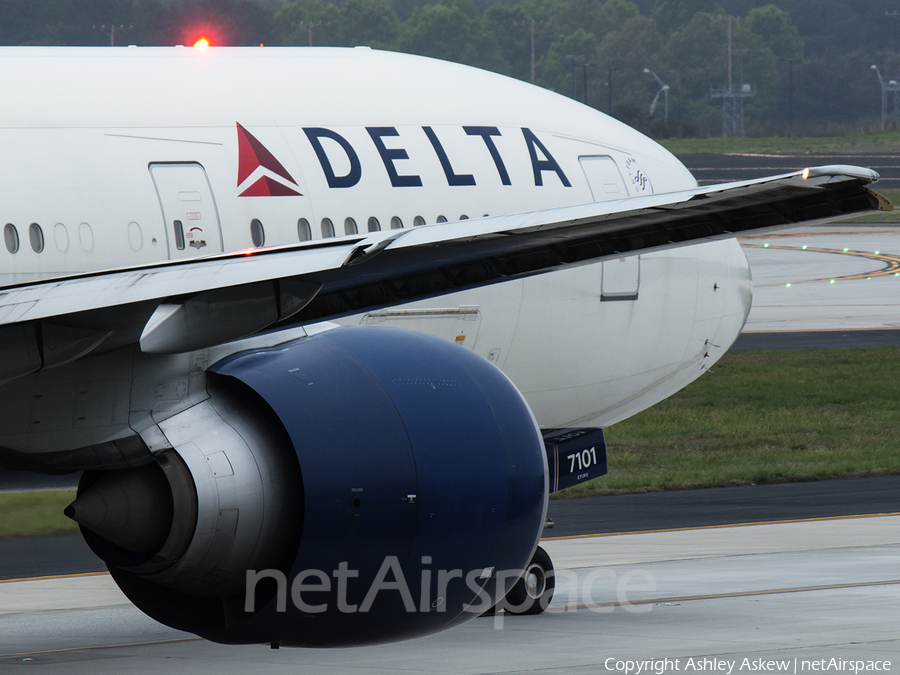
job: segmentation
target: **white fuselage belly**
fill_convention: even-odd
[[[649,407],[692,382],[724,354],[739,334],[750,308],[750,274],[743,252],[735,239],[642,255],[637,299],[601,299],[604,266],[617,265],[618,261],[589,265],[406,305],[397,309],[344,319],[339,323],[389,325],[419,330],[455,340],[498,365],[523,393],[543,429],[576,426],[605,427]]]
[[[154,50],[121,50],[116,60],[97,50],[74,50],[40,73],[14,49],[2,54],[8,99],[23,102],[0,126],[2,218],[5,246],[0,246],[0,281],[5,285],[53,276],[238,250],[263,242],[265,246],[296,243],[308,229],[312,238],[357,231],[363,235],[376,219],[381,229],[518,212],[686,189],[697,185],[682,165],[661,147],[614,120],[557,95],[511,80],[449,64],[361,50],[267,50],[239,59],[227,49],[174,57]],[[605,426],[644,409],[689,383],[722,355],[740,331],[750,307],[749,269],[736,241],[724,241],[593,264],[494,285],[345,319],[341,323],[380,323],[430,332],[455,340],[498,365],[523,392],[542,427]],[[43,82],[35,96],[15,96],[15,91],[33,91],[34,80]],[[85,77],[97,86],[85,95]]]

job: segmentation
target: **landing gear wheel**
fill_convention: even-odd
[[[527,567],[523,576],[513,587],[503,600],[497,605],[511,615],[532,615],[542,613],[547,607],[552,599],[555,585],[554,570],[551,559],[544,549],[538,547]]]

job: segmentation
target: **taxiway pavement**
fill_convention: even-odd
[[[24,667],[46,673],[168,673],[174,670],[221,675],[250,672],[327,674],[396,673],[625,673],[626,662],[655,661],[659,672],[696,673],[702,663],[724,663],[716,672],[753,673],[768,671],[814,673],[813,662],[878,664],[883,672],[900,673],[900,637],[897,608],[900,603],[900,515],[633,534],[603,535],[545,542],[559,572],[558,590],[549,611],[537,617],[480,617],[457,629],[404,643],[345,650],[270,649],[264,646],[221,646],[157,625],[125,602],[107,575],[0,584],[0,672],[15,672]]]
[[[856,330],[900,329],[900,224],[858,225],[836,224],[822,227],[793,229],[742,238],[741,243],[753,275],[753,303],[744,333],[851,331]],[[809,342],[826,339],[828,335],[812,336]]]

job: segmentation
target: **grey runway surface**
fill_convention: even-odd
[[[636,674],[636,661],[669,659],[667,667],[643,665],[643,672],[691,673],[702,670],[738,673],[769,671],[808,673],[825,671],[821,663],[857,661],[881,672],[900,673],[900,645],[896,609],[900,600],[900,516],[876,517],[637,534],[620,534],[545,542],[557,568],[557,591],[549,611],[537,617],[479,617],[457,629],[402,643],[346,650],[269,649],[265,646],[221,646],[154,624],[118,595],[108,576],[0,584],[0,672],[15,672],[24,667],[48,673],[80,674],[189,672],[227,675],[251,672],[324,674],[403,673],[508,673],[537,674],[614,672]],[[726,663],[721,669],[703,665],[707,659]],[[849,671],[846,665],[830,671]]]
[[[81,534],[24,538],[0,538],[0,580],[41,577],[66,574],[76,574],[105,571],[106,566],[90,549]]]
[[[852,330],[835,330],[779,332],[743,332],[728,351],[761,350],[767,349],[786,350],[809,349],[833,349],[864,348],[890,346],[900,346],[900,329]]]
[[[867,514],[900,513],[900,476],[878,476],[865,478],[794,483],[758,485],[651,493],[617,495],[577,499],[551,500],[548,512],[554,521],[554,528],[544,530],[544,537],[553,537],[605,533],[616,533],[818,518]]]
[[[689,169],[701,185],[746,180],[795,171],[811,166],[840,165],[854,165],[873,169],[880,174],[881,179],[877,185],[884,190],[900,190],[900,154],[848,154],[832,155],[795,154],[777,155],[744,153],[714,154],[699,154],[681,155],[677,157]]]
[[[856,515],[893,513],[900,512],[900,476],[878,476],[867,478],[749,486],[606,496],[563,500],[550,500],[549,514],[554,521],[554,528],[544,530],[544,537],[553,537],[605,533],[619,533]],[[0,580],[101,571],[106,567],[90,550],[78,534],[62,537],[42,537],[26,539],[0,539]]]
[[[81,472],[62,475],[44,475],[26,471],[9,470],[0,468],[0,492],[41,490],[48,489],[73,489],[77,487]]]
[[[900,330],[900,225],[893,223],[863,225],[838,223],[833,225],[790,229],[742,238],[740,243],[750,264],[753,280],[753,299],[751,311],[744,329],[745,333],[783,333],[814,332],[805,339],[810,347],[834,345],[836,332]],[[872,333],[868,337],[883,340],[897,339],[886,332]]]

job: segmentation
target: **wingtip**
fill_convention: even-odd
[[[848,165],[824,165],[826,166],[808,167],[801,172],[801,177],[805,180],[820,177],[847,177],[862,180],[868,183],[874,182],[880,179],[880,175],[875,171],[871,169],[863,167]]]

